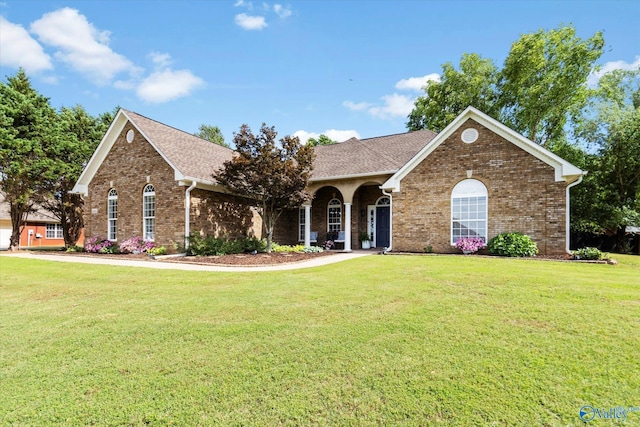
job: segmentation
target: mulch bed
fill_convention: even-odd
[[[335,254],[337,252],[326,251],[319,253],[273,253],[269,254],[263,253],[259,253],[254,255],[248,254],[242,254],[214,256],[199,256],[177,257],[166,258],[162,259],[163,262],[182,263],[207,264],[238,266],[264,266],[298,262],[305,261]]]
[[[155,260],[159,262],[184,263],[211,265],[244,266],[265,266],[301,262],[324,256],[331,256],[339,251],[324,251],[320,253],[259,253],[255,255],[247,254],[236,254],[216,256],[196,256],[160,257]],[[154,260],[145,254],[102,254],[79,252],[49,251],[43,251],[42,253],[65,256],[93,257],[147,261]],[[569,255],[542,255],[538,256],[525,258],[531,260],[562,261],[582,263],[613,264],[617,264],[616,260],[575,260]],[[429,256],[452,255],[450,254],[433,254],[417,253],[389,252],[388,255],[397,256]],[[465,257],[481,257],[494,258],[497,256],[476,254],[466,255],[459,254]]]
[[[338,252],[332,251],[325,251],[320,253],[259,253],[254,255],[248,254],[235,254],[215,256],[189,256],[161,257],[155,258],[156,261],[161,262],[223,265],[236,266],[264,266],[305,261],[324,256],[329,256]],[[103,254],[79,252],[71,252],[57,251],[55,252],[40,252],[42,253],[65,256],[74,256],[89,257],[108,258],[124,260],[131,260],[150,261],[154,259],[145,254]]]

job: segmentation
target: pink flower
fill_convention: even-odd
[[[465,252],[472,252],[474,253],[485,246],[484,238],[474,237],[461,237],[456,240],[455,247]]]

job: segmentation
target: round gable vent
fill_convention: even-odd
[[[467,143],[471,143],[475,142],[478,138],[479,134],[477,130],[473,128],[466,128],[462,133],[461,138],[463,142]]]
[[[126,134],[126,140],[129,144],[130,143],[133,141],[134,137],[134,132],[131,128]]]

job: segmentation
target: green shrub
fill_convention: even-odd
[[[202,236],[197,233],[189,236],[189,248],[187,252],[190,255],[207,256],[216,255],[235,254],[254,251],[263,253],[266,249],[266,242],[255,237],[251,237],[236,239],[219,238],[214,236]]]
[[[272,252],[279,253],[299,253],[304,252],[305,247],[303,246],[305,245],[280,245],[274,242],[273,244],[272,242]]]
[[[162,246],[158,247],[155,247],[151,248],[146,251],[147,253],[154,256],[160,255],[164,255],[168,252],[167,251],[166,247]]]
[[[579,249],[572,252],[575,259],[584,260],[600,260],[605,257],[603,253],[598,249],[593,247],[585,247]]]
[[[517,257],[535,256],[538,252],[536,243],[532,241],[530,237],[519,232],[512,232],[510,233],[502,233],[491,239],[487,245],[490,253],[502,256]]]
[[[325,250],[321,247],[317,246],[307,246],[309,247],[304,247],[303,250],[304,253],[320,253],[324,251]]]

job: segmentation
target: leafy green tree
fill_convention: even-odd
[[[590,179],[585,187],[586,194],[583,203],[588,206],[587,213],[582,219],[583,227],[592,231],[615,233],[621,251],[626,225],[640,225],[640,69],[633,71],[616,70],[601,77],[594,101],[593,114],[584,119],[577,129],[577,135],[595,154],[586,154],[584,168],[589,171]]]
[[[248,125],[244,124],[234,138],[236,153],[232,160],[225,162],[223,167],[212,176],[222,185],[234,192],[257,203],[257,210],[262,219],[267,241],[266,252],[271,253],[273,231],[278,218],[284,210],[298,207],[310,198],[310,194],[305,190],[313,166],[314,152],[310,145],[302,145],[297,137],[286,136],[276,141],[277,133],[274,127],[269,127],[263,123],[259,133],[255,136]]]
[[[429,80],[424,88],[425,94],[416,100],[414,108],[410,114],[407,126],[409,130],[429,129],[439,133],[466,108],[471,105],[491,116],[498,118],[497,100],[498,96],[497,87],[499,73],[494,63],[489,59],[483,58],[476,54],[463,54],[459,66],[459,71],[450,63],[442,65],[443,73],[440,81]]]
[[[203,124],[201,124],[198,130],[199,131],[193,134],[198,137],[227,148],[230,147],[226,143],[223,136],[222,132],[218,126],[214,126]]]
[[[332,145],[337,143],[338,142],[331,139],[326,135],[325,134],[321,134],[317,139],[313,138],[309,138],[306,144],[312,147],[314,147],[320,145]]]
[[[21,231],[28,214],[34,211],[36,196],[43,192],[46,181],[52,178],[52,160],[47,155],[48,146],[56,143],[58,137],[56,131],[56,111],[51,107],[48,99],[38,93],[32,86],[24,71],[20,69],[15,76],[9,76],[6,83],[0,81],[0,188],[8,204],[12,223],[12,231],[9,248],[13,250],[19,247]]]
[[[56,144],[46,146],[46,154],[53,160],[52,169],[52,178],[46,182],[45,192],[39,196],[39,204],[60,220],[66,247],[74,246],[77,242],[84,226],[82,214],[83,202],[81,195],[70,193],[73,187],[114,117],[114,113],[105,113],[98,117],[93,117],[86,112],[81,105],[70,108],[63,107],[58,114],[58,127],[59,137]]]
[[[460,62],[460,71],[455,70],[450,63],[444,64],[441,82],[429,81],[425,88],[425,94],[417,99],[406,126],[409,130],[430,129],[439,132],[467,107],[471,105],[504,123],[540,145],[548,146],[554,141],[562,141],[565,136],[565,126],[570,118],[577,122],[590,94],[585,84],[588,76],[595,66],[595,62],[603,52],[604,41],[601,33],[597,33],[591,38],[584,40],[576,36],[574,28],[570,26],[552,30],[522,35],[512,46],[502,69],[498,70],[492,62],[475,54],[464,54]]]
[[[512,45],[501,72],[498,86],[501,121],[533,141],[546,147],[552,141],[560,139],[564,136],[565,126],[570,116],[576,117],[586,105],[589,93],[586,83],[589,75],[594,69],[596,60],[603,54],[604,40],[602,35],[599,31],[591,38],[584,40],[576,36],[575,28],[570,26],[548,31],[541,30],[535,33],[523,35]]]

